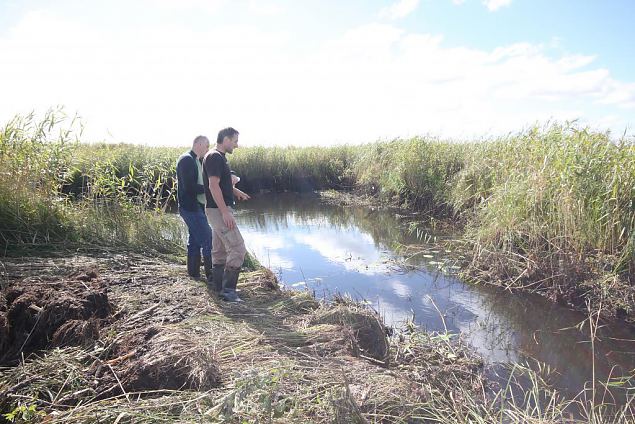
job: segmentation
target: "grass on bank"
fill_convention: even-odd
[[[103,146],[101,150],[89,152],[78,142],[82,131],[76,119],[68,119],[60,110],[52,110],[39,120],[32,115],[16,117],[0,129],[0,254],[4,255],[41,247],[56,247],[65,248],[75,245],[98,246],[127,246],[142,250],[152,250],[165,253],[178,252],[183,238],[182,227],[179,222],[162,213],[168,202],[166,194],[159,187],[163,187],[163,181],[171,179],[173,169],[158,160],[149,159],[150,164],[131,162],[129,157],[108,154],[109,147]],[[82,182],[77,192],[69,194],[68,188],[77,179]],[[125,167],[127,174],[120,174],[119,170]]]
[[[62,130],[52,138],[51,130],[61,124],[61,118],[49,112],[41,122],[35,122],[33,116],[16,117],[0,130],[0,246],[4,252],[10,245],[23,244],[40,244],[67,238],[71,229],[65,213],[59,205],[60,199],[56,196],[58,183],[64,171],[70,164],[72,150],[76,141],[72,134],[72,121],[70,131]]]
[[[51,260],[25,259],[7,260],[8,274],[42,278],[41,268],[49,279],[85,268],[100,270],[98,278],[109,283],[108,295],[118,319],[103,324],[100,339],[83,347],[63,347],[49,350],[0,373],[0,404],[20,422],[158,422],[327,422],[350,423],[393,422],[486,423],[514,422],[531,423],[621,423],[634,419],[629,406],[612,410],[581,398],[567,401],[547,384],[547,374],[514,365],[507,382],[497,387],[483,377],[481,363],[453,333],[422,333],[411,324],[387,337],[373,312],[343,298],[333,305],[321,304],[305,292],[278,290],[271,273],[263,270],[244,275],[240,283],[246,302],[242,305],[228,305],[207,294],[202,284],[183,277],[182,267],[156,258],[121,254],[113,256],[66,256]],[[130,369],[152,370],[157,367],[187,371],[194,383],[189,389],[134,389],[129,386]],[[377,351],[373,358],[368,346],[387,345],[386,355]],[[213,369],[214,385],[206,384],[207,368]],[[128,343],[140,335],[148,338],[142,343]]]
[[[561,252],[581,258],[590,252],[600,252],[622,258],[615,265],[615,272],[627,271],[633,252],[633,238],[635,226],[635,146],[624,141],[614,143],[604,134],[573,128],[554,126],[545,131],[534,130],[513,138],[476,145],[464,168],[457,176],[453,197],[455,211],[474,214],[468,225],[468,237],[481,244],[521,253],[540,252]]]

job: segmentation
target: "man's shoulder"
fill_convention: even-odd
[[[220,157],[223,155],[218,150],[214,149],[210,150],[205,154],[205,157],[209,157],[216,156]]]
[[[210,162],[215,161],[213,162],[220,161],[218,160],[223,161],[223,157],[221,153],[215,150],[210,150],[204,157],[204,162]]]
[[[193,158],[190,151],[186,151],[188,152],[185,152],[181,155],[179,157],[177,161],[177,163],[178,163],[189,160],[195,160],[195,158]]]

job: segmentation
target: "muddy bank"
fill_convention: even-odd
[[[553,302],[587,314],[598,316],[605,322],[622,323],[631,327],[635,326],[635,283],[629,275],[622,273],[615,273],[611,271],[617,259],[600,255],[590,255],[582,258],[560,252],[545,256],[513,254],[498,252],[485,252],[477,250],[471,253],[471,261],[464,263],[462,277],[467,281],[498,286],[510,290],[525,291],[539,294]]]
[[[226,304],[207,292],[202,282],[186,278],[183,265],[123,252],[105,258],[86,256],[32,260],[18,258],[4,261],[6,271],[0,310],[7,324],[1,330],[11,336],[3,348],[7,358],[24,357],[19,363],[12,362],[0,372],[0,406],[4,414],[22,406],[33,406],[40,420],[87,422],[95,420],[129,422],[165,420],[194,421],[237,421],[245,419],[327,422],[397,421],[431,414],[430,399],[441,404],[469,395],[473,402],[484,405],[493,387],[481,376],[482,362],[458,341],[416,333],[396,336],[385,328],[374,312],[352,303],[322,304],[304,292],[281,291],[272,272],[265,270],[244,274],[240,284],[244,304]],[[12,318],[18,309],[27,320],[21,325]],[[468,402],[455,408],[468,408]]]
[[[100,281],[94,269],[75,273],[56,280],[48,281],[40,281],[28,279],[17,282],[0,291],[0,332],[3,336],[0,343],[0,366],[12,365],[23,356],[47,348],[62,346],[87,345],[99,339],[99,331],[103,322],[111,316],[113,306],[108,302],[107,285]]]
[[[44,278],[29,277],[11,282],[0,291],[0,321],[3,338],[0,347],[1,365],[15,371],[25,366],[23,361],[43,364],[54,349],[76,346],[84,350],[82,358],[83,368],[76,376],[84,387],[75,393],[67,394],[57,401],[62,405],[74,405],[89,396],[94,399],[103,399],[133,391],[194,389],[206,390],[219,384],[220,376],[217,361],[211,349],[182,331],[164,328],[161,323],[181,321],[188,308],[178,311],[168,303],[158,312],[160,302],[132,314],[132,309],[144,305],[144,293],[152,300],[151,290],[135,292],[133,278],[113,279],[110,273],[100,276],[96,268],[85,270],[79,267],[68,274]],[[0,406],[10,409],[10,397],[39,379],[37,369],[34,375],[0,391]],[[114,301],[109,298],[109,287],[127,283],[133,291],[114,295]],[[136,297],[135,301],[125,300],[128,296]]]

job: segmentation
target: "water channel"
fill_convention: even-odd
[[[329,297],[339,293],[367,303],[381,313],[387,325],[399,326],[413,316],[416,324],[429,331],[460,333],[491,367],[506,363],[525,363],[533,367],[546,365],[553,370],[553,382],[565,395],[573,397],[592,379],[594,356],[596,380],[606,381],[610,377],[624,376],[635,368],[635,335],[628,329],[616,326],[605,326],[600,328],[593,356],[587,326],[581,330],[575,326],[586,319],[585,315],[552,303],[538,296],[512,293],[490,287],[465,284],[451,274],[450,253],[440,249],[427,249],[426,254],[416,255],[407,261],[416,268],[400,266],[406,259],[393,248],[398,244],[421,243],[420,239],[407,229],[406,220],[393,212],[324,204],[316,197],[291,194],[257,196],[237,207],[237,221],[249,249],[261,263],[274,271],[286,289],[311,290],[318,297]]]

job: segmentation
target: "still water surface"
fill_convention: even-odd
[[[398,326],[413,316],[417,324],[430,331],[461,333],[489,365],[512,362],[533,364],[542,363],[556,371],[554,384],[574,396],[592,376],[592,353],[587,329],[582,331],[575,328],[586,316],[532,295],[511,293],[492,288],[465,284],[452,276],[438,271],[440,264],[446,262],[449,254],[441,249],[409,259],[419,270],[409,270],[396,265],[404,259],[392,248],[397,245],[417,243],[418,239],[407,231],[405,220],[391,212],[322,204],[317,198],[292,194],[259,196],[237,206],[237,221],[249,249],[263,265],[273,270],[287,289],[312,290],[318,297],[347,294],[356,299],[365,301],[380,312],[387,324]],[[635,335],[625,329],[605,327],[600,330],[600,338],[595,347],[595,371],[598,379],[606,381],[609,375],[616,376],[625,375],[635,367]]]

